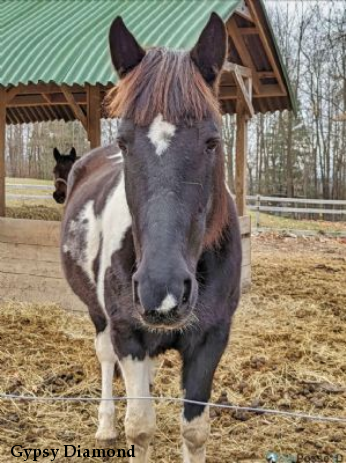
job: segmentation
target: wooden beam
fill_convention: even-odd
[[[247,35],[258,35],[259,33],[259,31],[257,27],[238,27],[239,32],[242,36]]]
[[[263,85],[261,94],[253,94],[252,98],[255,99],[275,97],[281,97],[286,96],[286,93],[283,93],[278,85]],[[228,99],[237,99],[237,88],[234,86],[226,86],[224,85],[220,87],[219,94],[219,99],[223,100]]]
[[[49,105],[53,104],[52,103],[50,97],[50,95],[46,93],[42,93],[41,95],[45,102]]]
[[[261,21],[259,17],[253,0],[248,0],[248,6],[252,16],[259,30],[259,36],[263,45],[270,63],[280,86],[281,90],[287,94],[286,88],[281,76],[281,73],[279,69],[267,36],[265,32]],[[257,0],[256,1],[258,4]]]
[[[244,0],[242,0],[241,4],[239,5],[235,11],[235,13],[242,17],[251,22],[253,22],[253,17],[252,19],[251,13],[249,9]]]
[[[236,147],[236,183],[235,187],[236,191],[236,201],[238,213],[239,216],[244,216],[246,209],[246,174],[247,152],[247,124],[248,116],[247,116],[243,101],[239,97],[237,104],[237,114]]]
[[[46,95],[49,96],[50,103],[53,104],[66,104],[67,102],[65,95],[61,93],[54,93],[50,94]],[[77,105],[80,104],[86,105],[87,103],[87,95],[88,94],[79,92],[80,93],[72,93],[73,97],[74,100]]]
[[[16,107],[25,107],[42,106],[63,105],[67,105],[69,104],[66,98],[63,93],[55,94],[44,93],[35,95],[33,94],[23,95],[18,95],[7,105],[9,108]],[[75,102],[78,105],[87,105],[87,99],[86,94],[79,94],[72,94]]]
[[[24,94],[25,95],[35,94],[50,93],[61,93],[60,85],[53,84],[33,84],[25,85],[21,84],[16,87],[18,90],[17,94],[20,95]],[[85,87],[77,84],[73,84],[70,88],[72,92],[81,92],[85,91]]]
[[[276,78],[275,73],[272,71],[262,71],[257,73],[260,79],[265,78]]]
[[[244,66],[250,68],[252,71],[254,93],[257,94],[261,93],[261,83],[257,75],[257,71],[250,54],[244,43],[243,39],[240,34],[234,16],[227,22],[228,32],[236,48],[239,55],[243,62]]]
[[[252,77],[252,71],[250,68],[239,65],[238,64],[227,61],[226,61],[223,67],[223,70],[227,72],[235,72],[236,69],[241,75],[245,77],[250,78]]]
[[[62,92],[64,95],[73,112],[75,117],[81,122],[85,130],[88,131],[88,123],[87,118],[85,114],[82,109],[76,101],[73,94],[70,90],[68,86],[63,84],[61,87]]]
[[[101,108],[100,87],[96,86],[87,85],[88,111],[88,137],[90,144],[91,149],[101,146]]]
[[[239,71],[235,68],[234,74],[237,85],[238,93],[238,97],[242,99],[244,104],[245,109],[252,118],[255,114],[255,112],[252,104],[251,91],[251,81],[252,80],[248,79],[250,86],[249,84],[248,90],[246,87],[242,76]]]
[[[19,87],[13,87],[11,88],[6,90],[6,104],[7,104],[17,95],[19,91]]]
[[[6,175],[5,160],[6,136],[6,91],[4,87],[0,87],[0,216],[5,216],[6,201],[5,198],[5,179]]]

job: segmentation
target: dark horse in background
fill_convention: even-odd
[[[54,158],[56,162],[53,171],[53,177],[55,190],[53,193],[53,198],[57,203],[62,204],[65,202],[67,193],[67,182],[68,176],[75,162],[78,158],[74,147],[72,147],[69,154],[61,154],[57,148],[54,148],[53,153]]]
[[[217,98],[217,88],[227,49],[227,38],[223,21],[214,13],[191,52],[173,51],[161,48],[142,50],[119,16],[112,24],[109,37],[112,61],[121,81],[109,97],[112,116],[121,117],[116,145],[93,150],[74,165],[68,180],[68,199],[62,227],[62,259],[66,277],[73,290],[87,306],[96,330],[96,352],[102,368],[102,399],[112,398],[112,382],[115,365],[118,361],[125,382],[128,399],[125,427],[128,444],[135,446],[135,462],[145,463],[148,458],[148,448],[155,431],[155,411],[150,394],[154,359],[168,349],[176,349],[182,357],[182,384],[186,399],[207,402],[210,397],[214,373],[228,342],[232,316],[240,300],[241,240],[236,209],[225,183],[220,113]],[[204,463],[206,454],[206,443],[209,432],[209,407],[185,402],[182,424],[184,463]],[[116,438],[114,418],[115,412],[114,402],[103,400],[99,408],[99,424],[96,439],[107,440]]]

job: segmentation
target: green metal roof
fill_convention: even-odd
[[[47,83],[53,82],[57,84],[106,84],[116,81],[116,76],[111,66],[108,49],[108,32],[111,22],[117,15],[121,15],[129,28],[143,46],[159,45],[183,49],[192,47],[196,41],[211,12],[216,11],[226,22],[242,0],[1,0],[0,12],[2,25],[0,84],[4,86],[42,82]]]

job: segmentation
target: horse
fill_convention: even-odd
[[[160,47],[143,50],[119,16],[115,19],[109,30],[109,43],[112,62],[119,76],[119,84],[108,94],[108,105],[111,116],[120,118],[116,144],[109,146],[96,148],[75,163],[68,180],[67,204],[62,225],[61,255],[65,275],[73,291],[86,305],[96,330],[95,346],[102,373],[102,393],[98,415],[97,441],[113,441],[116,437],[112,382],[115,365],[119,367],[124,380],[128,399],[125,421],[125,430],[128,444],[135,447],[135,462],[144,463],[148,461],[149,447],[156,429],[155,414],[150,388],[154,380],[155,359],[169,349],[177,349],[182,359],[182,387],[185,393],[182,421],[184,463],[204,463],[206,456],[206,444],[210,427],[208,402],[210,398],[215,370],[228,343],[232,317],[239,303],[242,253],[240,231],[236,208],[225,181],[221,118],[217,95],[219,80],[227,50],[227,36],[224,23],[214,12],[191,51],[176,51]]]
[[[67,182],[68,176],[71,170],[73,165],[78,158],[74,147],[72,147],[69,154],[61,154],[57,148],[54,148],[53,153],[54,158],[56,163],[53,170],[53,174],[55,190],[53,193],[53,197],[56,202],[60,204],[64,203],[66,199],[67,187]]]

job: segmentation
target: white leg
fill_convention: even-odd
[[[97,335],[95,342],[96,352],[98,359],[101,365],[102,377],[102,399],[110,399],[113,395],[113,379],[115,363],[117,360],[112,344],[110,334],[110,326],[107,325],[106,329]],[[99,421],[98,429],[96,435],[96,439],[102,441],[114,440],[116,437],[116,433],[114,421],[115,415],[115,407],[113,401],[109,400],[102,400],[100,403],[98,415]]]
[[[182,428],[183,440],[183,453],[184,463],[205,463],[206,457],[206,442],[208,438],[210,430],[209,419],[209,409],[207,406],[201,415],[193,419],[189,422],[183,418]]]
[[[129,447],[134,444],[135,454],[135,458],[130,458],[130,462],[143,463],[147,463],[149,446],[155,432],[156,424],[155,412],[152,400],[129,399],[127,403],[127,408],[125,422],[125,427],[126,435]],[[142,361],[134,359],[130,356],[121,359],[120,364],[126,387],[126,392],[128,397],[150,397],[149,387],[150,379],[150,361],[147,357]]]
[[[149,358],[149,381],[151,387],[154,384],[158,362],[156,358]]]

